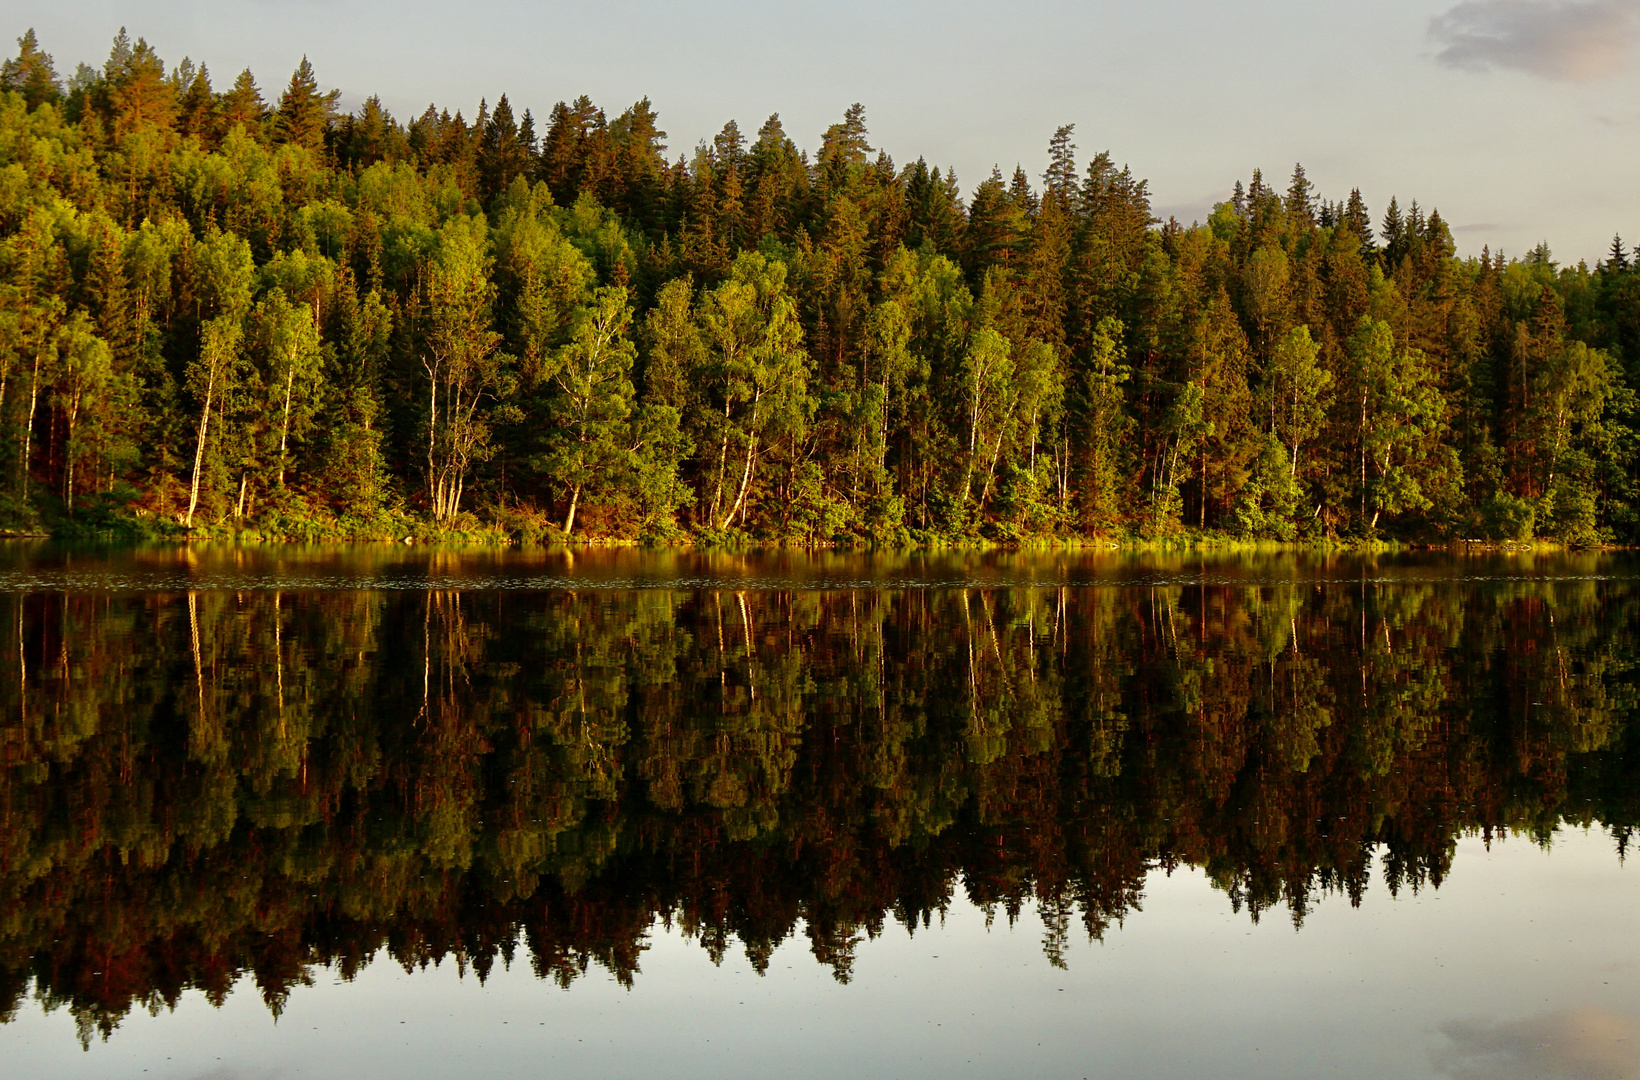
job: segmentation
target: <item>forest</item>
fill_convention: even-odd
[[[172,66],[122,29],[104,63],[62,74],[30,30],[0,69],[0,530],[86,536],[840,545],[1247,540],[1330,542],[1550,541],[1580,546],[1640,541],[1635,389],[1640,383],[1640,259],[1618,236],[1598,265],[1559,266],[1548,247],[1460,258],[1442,214],[1393,197],[1375,212],[1358,191],[1319,193],[1298,165],[1284,184],[1255,173],[1201,223],[1156,218],[1146,182],[1105,152],[1079,161],[1073,125],[1051,132],[1045,174],[997,170],[966,189],[952,170],[873,148],[863,107],[851,106],[808,153],[772,115],[751,133],[736,123],[674,158],[648,98],[612,116],[584,96],[535,117],[500,94],[470,115],[435,107],[402,122],[373,97],[345,115],[305,58],[281,89],[262,89],[249,69],[222,80],[188,58]]]
[[[1044,963],[1063,963],[1067,942],[1139,920],[1148,876],[1197,866],[1232,908],[1302,923],[1316,905],[1357,903],[1369,890],[1422,891],[1464,872],[1460,836],[1546,841],[1558,826],[1605,826],[1619,860],[1640,826],[1640,727],[1635,726],[1640,588],[1598,573],[1597,555],[1578,552],[1551,563],[1476,564],[1469,580],[1415,580],[1391,563],[1301,566],[1286,552],[1252,583],[1113,588],[475,590],[249,589],[0,592],[0,1023],[27,1007],[67,1008],[87,1040],[112,1031],[132,1008],[165,1009],[194,987],[219,1004],[242,978],[278,1013],[291,993],[378,962],[414,968],[447,959],[482,978],[500,962],[570,985],[597,965],[627,983],[640,977],[652,925],[666,919],[715,959],[742,948],[758,971],[792,938],[846,983],[863,943],[884,932],[921,931],[961,897],[1009,920],[1032,904],[1045,919]],[[1151,580],[1178,573],[1192,553],[1145,556]],[[196,549],[170,547],[162,557],[185,570]]]

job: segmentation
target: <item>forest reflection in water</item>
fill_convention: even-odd
[[[740,949],[756,970],[794,934],[844,982],[860,943],[891,924],[926,925],[960,897],[1008,919],[1029,905],[1042,915],[1044,964],[1060,964],[1072,936],[1099,938],[1136,908],[1150,873],[1193,865],[1252,919],[1280,905],[1297,925],[1321,898],[1439,886],[1465,834],[1547,836],[1563,822],[1607,828],[1621,851],[1640,812],[1634,712],[1640,583],[1623,561],[1600,556],[1476,560],[979,558],[875,560],[616,555],[566,562],[381,551],[378,559],[147,552],[108,558],[33,551],[11,560],[0,612],[0,1015],[15,1017],[30,995],[72,1012],[84,1040],[110,1032],[133,1007],[162,1008],[193,987],[215,1001],[249,978],[275,1014],[321,964],[348,978],[377,955],[409,966],[451,957],[480,976],[515,960],[567,987],[596,964],[630,984],[658,917],[717,957]],[[497,587],[550,578],[559,588]]]

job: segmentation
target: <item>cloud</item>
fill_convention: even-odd
[[[1449,1023],[1440,1028],[1451,1044],[1431,1055],[1437,1071],[1455,1080],[1640,1080],[1640,1033],[1632,1020],[1589,1007],[1496,1024],[1471,1021]]]
[[[1480,71],[1495,68],[1515,69],[1551,79],[1585,81],[1611,74],[1623,68],[1640,27],[1640,0],[1466,0],[1431,20],[1429,36],[1444,47],[1436,54],[1437,61],[1455,68]]]

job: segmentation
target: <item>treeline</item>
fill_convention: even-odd
[[[585,537],[859,543],[1179,536],[1203,530],[1250,538],[1554,539],[1575,544],[1640,540],[1633,415],[1640,358],[1640,270],[1620,238],[1598,266],[1558,267],[1545,245],[1518,258],[1459,258],[1441,214],[1391,199],[1376,225],[1359,192],[1328,200],[1295,168],[1284,190],[1256,173],[1201,224],[1156,220],[1144,181],[1103,153],[1080,165],[1070,125],[1055,131],[1044,176],[994,173],[965,195],[954,173],[873,149],[859,105],[803,153],[773,115],[751,136],[736,125],[673,160],[647,98],[612,119],[586,98],[554,106],[542,126],[502,95],[468,119],[433,108],[401,124],[374,97],[344,116],[305,60],[275,98],[246,71],[221,90],[203,65],[172,66],[121,31],[105,64],[62,79],[30,30],[0,76],[0,525],[299,537],[505,534],[531,541]]]
[[[1318,902],[1357,902],[1366,890],[1433,887],[1452,871],[1457,837],[1479,831],[1546,837],[1563,822],[1610,827],[1619,854],[1640,819],[1640,748],[1634,724],[1637,592],[1582,557],[1545,567],[1554,579],[1381,584],[1389,566],[1334,562],[1321,589],[1313,566],[1264,562],[1255,584],[1108,588],[444,591],[314,589],[2,594],[0,606],[0,1021],[38,1000],[71,1009],[89,1039],[138,1006],[159,1009],[193,987],[220,1001],[241,978],[252,979],[274,1010],[322,964],[347,977],[374,958],[410,966],[451,957],[484,973],[514,959],[567,986],[596,962],[627,982],[639,976],[647,932],[664,917],[716,956],[743,947],[760,971],[779,944],[797,936],[845,981],[860,943],[892,926],[919,929],[960,896],[1009,916],[1034,903],[1048,921],[1047,960],[1058,963],[1071,934],[1095,936],[1133,916],[1150,872],[1194,865],[1253,918],[1283,903],[1296,923]],[[1151,581],[1185,568],[1154,560]]]

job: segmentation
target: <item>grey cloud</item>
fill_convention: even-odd
[[[1632,1019],[1590,1008],[1499,1023],[1468,1021],[1449,1023],[1440,1029],[1451,1045],[1432,1053],[1432,1062],[1439,1072],[1455,1080],[1640,1080],[1640,1035]]]
[[[1442,47],[1435,59],[1451,67],[1470,70],[1513,69],[1552,79],[1583,81],[1611,74],[1623,68],[1640,26],[1640,0],[1466,0],[1431,20],[1429,36]]]

